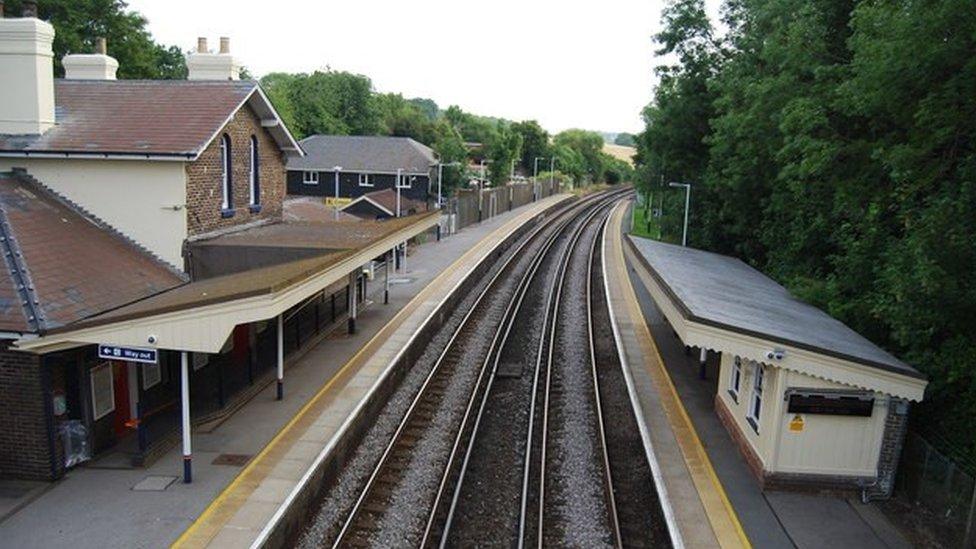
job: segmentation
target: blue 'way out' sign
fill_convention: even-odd
[[[99,357],[105,359],[126,361],[155,364],[158,360],[158,351],[153,349],[113,346],[99,344],[98,349]]]

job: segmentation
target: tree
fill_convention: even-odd
[[[186,77],[185,59],[179,48],[157,44],[146,29],[147,20],[137,12],[129,10],[126,2],[119,0],[40,0],[38,4],[38,14],[40,18],[48,21],[54,26],[56,33],[53,45],[55,73],[58,77],[64,75],[62,60],[68,53],[92,53],[96,37],[107,37],[107,53],[119,61],[117,77],[121,79],[177,79]],[[23,0],[7,0],[6,11],[12,14],[21,13]]]
[[[271,98],[277,110],[291,113],[292,123],[289,128],[299,137],[317,134],[346,135],[373,135],[381,132],[382,124],[373,94],[371,80],[365,76],[329,70],[325,72],[317,71],[311,74],[284,75],[280,73],[272,73],[261,80],[272,90]]]
[[[614,139],[614,144],[624,146],[632,147],[636,146],[636,136],[632,134],[623,132],[618,134]]]
[[[521,157],[522,135],[506,124],[498,123],[492,139],[487,145],[488,157],[490,161],[490,167],[489,180],[493,186],[500,186],[509,180],[512,165]]]
[[[525,173],[532,174],[535,168],[534,163],[534,159],[538,157],[544,158],[550,156],[549,134],[534,120],[516,122],[511,125],[511,130],[521,135],[522,141],[522,150],[519,164]]]
[[[574,176],[578,174],[577,181],[582,182],[584,178],[588,178],[591,182],[601,181],[603,176],[603,162],[604,156],[602,152],[604,141],[601,135],[595,132],[578,129],[571,129],[558,133],[553,140],[556,146],[566,147],[574,151],[576,159],[565,159],[579,165],[578,171]],[[570,167],[560,163],[562,169]]]

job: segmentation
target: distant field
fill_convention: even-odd
[[[634,164],[633,159],[634,154],[636,154],[636,149],[632,147],[610,144],[604,144],[603,151],[604,152],[614,157],[627,162],[632,165]]]

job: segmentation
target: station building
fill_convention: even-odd
[[[763,488],[857,491],[865,498],[890,495],[907,426],[910,403],[921,401],[927,383],[924,376],[822,311],[793,297],[786,289],[738,259],[629,235],[624,251],[667,322],[685,346],[699,350],[702,374],[717,361],[715,411]]]
[[[38,19],[30,2],[21,18],[0,18],[0,78],[4,83],[4,100],[0,102],[0,299],[0,478],[57,479],[82,459],[106,459],[127,467],[147,463],[183,440],[185,480],[191,480],[191,425],[220,420],[270,383],[277,383],[279,399],[284,395],[284,367],[337,325],[354,330],[357,311],[365,301],[375,265],[385,265],[387,278],[393,250],[437,225],[437,211],[386,221],[285,221],[286,162],[304,154],[257,83],[238,79],[239,68],[222,37],[218,54],[209,51],[204,38],[187,58],[188,80],[117,81],[117,61],[106,54],[104,41],[97,41],[96,53],[65,56],[65,79],[53,78],[53,27]]]
[[[431,189],[431,173],[438,161],[434,150],[408,137],[324,135],[313,135],[302,140],[301,145],[307,154],[289,159],[287,166],[288,174],[288,195],[322,196],[328,203],[337,200],[342,206],[366,194],[388,189],[399,192],[401,197],[426,205],[436,197],[436,189]]]

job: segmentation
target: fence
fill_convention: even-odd
[[[478,190],[474,189],[459,190],[456,196],[449,200],[447,207],[447,212],[454,217],[454,223],[449,232],[459,230],[474,223],[488,219],[502,213],[527,204],[537,199],[543,198],[559,192],[560,188],[559,182],[540,181],[536,183],[516,183],[501,187]]]
[[[917,433],[908,432],[898,474],[897,496],[908,500],[917,512],[913,518],[948,546],[970,548],[976,547],[976,480],[972,474],[962,469],[958,463],[941,452]]]

